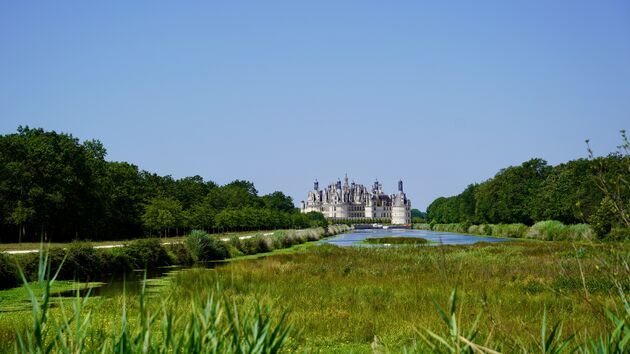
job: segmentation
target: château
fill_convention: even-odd
[[[322,190],[319,189],[319,182],[315,180],[313,189],[308,194],[307,200],[300,203],[300,209],[302,213],[314,211],[323,213],[326,218],[333,219],[357,219],[390,220],[391,224],[402,225],[411,223],[411,201],[404,192],[402,179],[398,183],[398,193],[389,195],[384,192],[381,182],[375,181],[371,190],[361,184],[349,183],[346,175],[343,183],[339,180]]]

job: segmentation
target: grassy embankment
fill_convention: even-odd
[[[449,232],[485,236],[533,239],[551,241],[567,241],[592,240],[596,238],[594,231],[588,224],[584,224],[566,225],[558,221],[542,221],[530,226],[518,223],[512,224],[493,224],[473,225],[462,223],[440,224],[414,224],[415,229],[429,230],[443,232]]]
[[[229,238],[224,235],[209,235],[203,232],[196,232],[197,236],[201,233],[202,238],[190,243],[192,234],[181,242],[164,243],[162,239],[139,239],[128,242],[122,247],[100,249],[94,248],[94,244],[87,242],[74,242],[56,247],[47,247],[51,266],[56,269],[63,265],[60,269],[59,279],[87,281],[101,280],[117,274],[123,274],[135,269],[153,269],[160,267],[175,265],[189,265],[199,262],[237,258],[245,255],[255,257],[255,255],[287,248],[347,231],[348,227],[344,225],[331,225],[326,228],[316,228],[297,230],[279,230],[272,232],[261,232],[242,239],[239,234],[233,234]],[[13,287],[20,284],[18,268],[22,269],[29,280],[37,278],[38,261],[39,255],[35,253],[8,255],[0,252],[0,289]]]
[[[630,276],[626,267],[630,246],[624,243],[597,244],[558,242],[531,243],[513,242],[508,244],[479,244],[472,246],[405,247],[389,248],[338,248],[331,246],[302,246],[302,251],[240,262],[232,262],[215,270],[199,268],[178,272],[165,280],[161,298],[147,298],[145,308],[158,314],[164,307],[184,315],[191,314],[191,303],[200,303],[210,295],[219,293],[228,301],[244,311],[263,305],[274,306],[269,312],[276,319],[285,309],[294,328],[285,347],[289,351],[306,349],[325,352],[371,352],[376,337],[379,345],[395,352],[421,343],[419,334],[428,328],[441,335],[447,334],[433,301],[445,308],[452,289],[457,285],[461,299],[456,313],[460,328],[469,329],[480,315],[476,342],[503,351],[541,351],[541,322],[546,308],[549,330],[558,320],[563,322],[562,339],[574,335],[569,347],[581,346],[598,336],[613,331],[603,309],[608,308],[615,314],[623,313],[615,283],[627,292],[630,288]],[[140,309],[137,297],[121,296],[93,300],[86,307],[93,313],[88,327],[96,338],[108,337],[119,325],[123,302],[127,306],[130,328],[137,329]],[[27,328],[30,319],[22,312],[0,314],[0,342],[5,348],[16,328]],[[182,331],[187,322],[180,320],[173,324],[175,331]],[[160,341],[159,323],[155,323],[153,341]],[[58,318],[59,310],[53,308],[52,317]]]
[[[26,250],[38,250],[40,247],[40,243],[30,242],[24,242],[20,243],[0,243],[0,252]],[[269,233],[278,234],[285,231],[283,230],[271,230],[267,231],[257,231],[220,233],[212,234],[213,237],[220,238],[230,238],[236,236],[240,237],[245,236],[254,236],[263,233]],[[127,245],[137,239],[130,239],[128,240],[91,241],[85,241],[97,247],[100,246]],[[168,237],[158,238],[161,242],[166,244],[175,243],[180,243],[185,240],[186,236],[177,236],[175,237]],[[51,249],[58,248],[66,248],[72,243],[68,242],[63,243],[55,242],[46,243]]]

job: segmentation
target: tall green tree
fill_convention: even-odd
[[[147,229],[157,231],[164,236],[169,236],[169,230],[177,227],[181,223],[182,217],[182,207],[180,202],[174,198],[166,197],[155,197],[150,200],[145,207],[144,213],[142,217],[142,221]]]

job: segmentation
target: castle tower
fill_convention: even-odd
[[[397,225],[411,224],[411,218],[410,211],[411,205],[410,201],[406,196],[403,190],[403,184],[402,180],[399,180],[398,185],[398,194],[392,196],[392,224]]]

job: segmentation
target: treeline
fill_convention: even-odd
[[[105,161],[106,149],[98,140],[81,141],[69,134],[20,127],[15,134],[0,135],[0,241],[5,242],[52,240],[59,242],[77,239],[126,239],[148,234],[165,236],[183,233],[191,229],[202,229],[210,232],[221,231],[323,226],[326,222],[321,214],[301,215],[295,209],[292,198],[280,192],[260,196],[250,181],[237,180],[222,186],[198,176],[176,179],[141,170],[135,164]]]
[[[532,225],[539,221],[556,220],[566,224],[590,223],[599,236],[605,235],[615,226],[628,227],[623,217],[624,213],[630,199],[630,189],[627,183],[630,179],[630,157],[626,154],[614,153],[604,157],[574,160],[555,166],[551,166],[541,159],[532,159],[520,165],[503,169],[492,178],[482,183],[469,185],[462,193],[451,197],[441,197],[432,202],[427,209],[427,219],[440,224],[460,223],[467,224],[509,224],[516,223]]]

